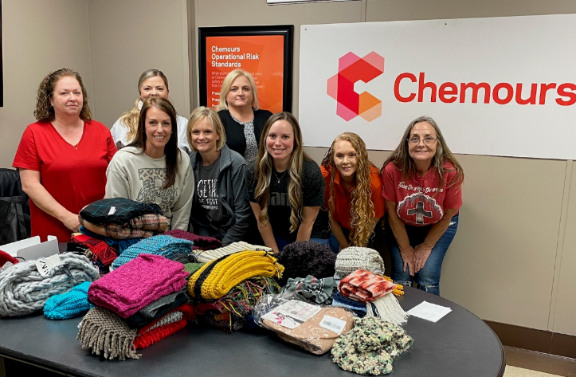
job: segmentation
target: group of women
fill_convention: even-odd
[[[311,240],[312,230],[321,207],[329,213],[329,239],[312,239],[327,244],[336,252],[351,245],[367,246],[381,217],[393,264],[392,279],[408,286],[414,281],[422,289],[438,294],[442,260],[456,232],[462,197],[463,170],[448,148],[436,123],[430,117],[420,117],[409,124],[398,146],[379,171],[369,159],[365,143],[357,134],[346,132],[336,137],[319,167],[304,151],[301,129],[295,117],[286,111],[275,114],[259,108],[255,82],[250,74],[241,70],[232,71],[223,82],[218,113],[207,107],[196,108],[188,119],[179,116],[169,100],[168,80],[160,70],[148,70],[141,75],[138,84],[139,95],[132,109],[120,117],[111,130],[91,119],[86,92],[79,74],[63,68],[48,75],[40,84],[35,115],[37,122],[28,126],[19,145],[13,166],[19,169],[24,190],[31,198],[32,233],[45,239],[47,235],[56,235],[60,241],[68,241],[71,233],[79,230],[78,213],[83,206],[102,198],[120,197],[160,205],[173,229],[189,230],[199,235],[215,237],[225,244],[252,238],[256,223],[263,243],[278,253],[290,242]]]

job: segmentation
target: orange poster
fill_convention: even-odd
[[[284,35],[260,35],[258,36],[214,36],[206,37],[205,50],[205,72],[207,105],[216,109],[220,100],[220,89],[227,74],[233,70],[240,69],[247,71],[253,76],[256,84],[259,104],[260,108],[268,110],[274,113],[283,111],[284,75]]]

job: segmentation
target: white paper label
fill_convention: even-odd
[[[327,329],[336,333],[339,335],[341,334],[346,324],[346,322],[340,319],[331,316],[325,315],[319,325],[321,327]]]
[[[35,263],[40,275],[44,276],[44,277],[49,275],[52,270],[56,267],[62,264],[59,254],[55,254],[51,256],[50,257],[42,258],[36,261]]]
[[[109,215],[113,215],[116,211],[116,210],[115,206],[112,206],[109,211],[108,214]]]
[[[316,314],[322,309],[318,306],[312,305],[307,303],[295,300],[291,300],[276,308],[262,317],[263,319],[267,319],[279,325],[292,329],[297,327]]]

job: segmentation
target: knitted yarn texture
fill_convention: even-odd
[[[363,269],[378,274],[384,274],[385,268],[383,260],[378,251],[370,248],[351,246],[340,251],[337,256],[335,264],[335,273],[339,278],[343,278],[348,275],[359,269]]]
[[[112,264],[114,270],[132,260],[141,254],[149,254],[160,255],[166,258],[171,259],[175,258],[179,254],[191,252],[193,244],[193,242],[168,235],[160,235],[144,239],[128,248],[117,257]]]
[[[201,236],[179,229],[175,229],[164,232],[165,235],[170,235],[174,237],[189,240],[194,242],[193,250],[210,250],[222,247],[221,241],[215,238],[206,236]]]
[[[187,303],[188,301],[188,296],[185,291],[179,291],[163,297],[151,303],[132,316],[127,318],[126,322],[130,328],[139,328],[161,317],[173,309]]]
[[[394,360],[409,349],[413,343],[413,339],[406,334],[405,330],[398,326],[373,317],[354,318],[354,328],[336,340],[331,352],[333,362],[345,370],[364,375],[377,375],[388,374],[392,372]]]
[[[164,296],[181,290],[186,284],[187,273],[183,270],[184,266],[159,255],[145,254],[140,254],[133,260],[104,276],[91,285],[88,292],[89,300],[96,305],[108,308],[123,318],[127,318],[133,315],[146,306]]]
[[[124,321],[117,315],[108,309],[96,306],[90,310],[82,320],[79,326],[79,331],[77,338],[81,343],[82,347],[89,349],[92,354],[97,355],[101,355],[106,359],[112,360],[114,359],[125,360],[128,358],[139,359],[141,355],[138,355],[133,344],[137,334],[137,329],[130,329]]]
[[[288,244],[279,255],[278,260],[285,268],[281,285],[284,285],[288,278],[294,278],[311,275],[318,278],[334,277],[336,256],[329,246],[314,242],[301,241]]]
[[[96,280],[100,273],[85,256],[68,253],[60,254],[61,265],[51,270],[47,276],[42,276],[38,271],[34,260],[22,262],[0,271],[0,316],[9,317],[26,315],[42,309],[49,298],[55,295],[63,293],[82,282]]]
[[[232,288],[241,282],[250,278],[257,276],[274,277],[272,276],[281,277],[284,270],[284,268],[271,253],[264,251],[242,251],[207,263],[203,266],[190,277],[188,284],[188,292],[193,298],[200,297],[206,299],[217,299],[222,297],[228,293]]]
[[[195,319],[194,309],[189,305],[185,304],[178,307],[168,313],[159,319],[153,322],[149,325],[138,330],[138,334],[134,342],[135,349],[143,349],[173,334],[186,326],[189,321]]]
[[[318,279],[310,275],[305,278],[289,278],[287,284],[282,288],[282,292],[294,292],[303,299],[302,300],[313,304],[330,305],[332,302],[332,294],[336,289],[336,285],[333,277]]]
[[[91,282],[84,282],[74,287],[67,292],[50,297],[46,302],[44,309],[44,314],[47,319],[67,319],[76,317],[81,315],[88,311],[93,306],[88,301],[88,290]]]
[[[198,262],[206,263],[215,260],[224,256],[243,251],[265,251],[272,252],[272,249],[264,246],[254,245],[241,241],[239,242],[234,242],[226,246],[211,250],[208,250],[197,254]]]

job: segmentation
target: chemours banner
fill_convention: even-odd
[[[467,154],[510,156],[557,159],[576,159],[576,50],[573,46],[576,33],[576,15],[541,16],[319,25],[306,25],[301,28],[299,111],[305,145],[328,147],[337,135],[346,131],[356,132],[363,138],[369,149],[392,150],[397,146],[409,121],[426,114],[436,120],[453,152]]]

